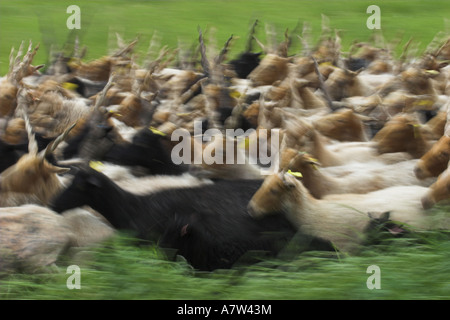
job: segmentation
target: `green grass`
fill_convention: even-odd
[[[122,233],[115,237],[105,245],[95,249],[85,250],[81,258],[67,261],[63,260],[53,272],[33,275],[15,274],[0,278],[0,299],[59,299],[136,300],[140,299],[157,300],[304,300],[415,300],[448,300],[450,295],[450,232],[427,232],[413,233],[398,239],[385,238],[378,244],[367,247],[357,255],[347,256],[323,252],[293,253],[282,258],[262,261],[249,266],[239,265],[230,270],[217,270],[213,272],[196,272],[184,260],[170,261],[165,254],[154,246],[142,247],[135,246],[132,238]],[[78,264],[81,269],[81,289],[69,290],[65,284],[70,274],[66,274],[67,264]],[[371,273],[367,273],[367,268],[372,265],[377,265],[380,269],[381,289],[368,290],[366,282]],[[434,214],[449,216],[448,208],[443,207],[435,210]]]
[[[35,59],[36,64],[46,62],[50,43],[61,49],[69,33],[65,23],[69,16],[66,12],[68,5],[77,4],[81,9],[81,29],[74,32],[80,36],[82,44],[88,47],[87,59],[93,59],[108,53],[108,35],[110,30],[121,33],[127,41],[135,38],[138,34],[142,37],[136,51],[144,54],[155,31],[160,35],[162,45],[166,44],[173,48],[177,47],[179,41],[191,44],[197,41],[197,27],[204,29],[216,29],[217,45],[221,46],[231,34],[240,38],[235,41],[232,53],[236,53],[244,48],[248,30],[255,19],[262,21],[257,35],[265,39],[264,24],[269,23],[275,27],[281,39],[286,28],[293,30],[298,23],[310,22],[315,38],[320,33],[321,13],[329,17],[331,27],[342,30],[343,44],[346,49],[353,40],[367,41],[374,32],[366,28],[366,21],[369,16],[366,12],[368,5],[377,4],[381,10],[381,27],[386,39],[391,40],[403,33],[403,44],[411,37],[424,49],[438,31],[445,31],[446,27],[445,18],[450,17],[450,7],[447,0],[408,0],[387,0],[383,1],[349,0],[330,1],[324,0],[286,0],[282,1],[270,0],[199,0],[193,1],[181,0],[114,1],[60,0],[46,0],[38,2],[34,0],[0,1],[0,74],[6,74],[8,67],[8,58],[11,47],[17,48],[22,40],[42,43],[42,47]],[[292,53],[298,52],[299,44],[294,42]]]

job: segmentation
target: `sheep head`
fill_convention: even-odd
[[[385,124],[385,126],[371,139],[377,143],[377,149],[380,154],[384,153],[401,152],[407,152],[417,159],[423,156],[428,149],[427,140],[425,139],[421,125],[417,118],[413,115],[409,114],[398,114]]]
[[[450,192],[450,173],[447,168],[443,173],[440,174],[436,182],[431,185],[427,193],[421,198],[423,208],[428,209],[432,208],[436,203],[449,199],[450,195],[449,190]]]
[[[327,115],[314,122],[314,127],[322,134],[332,139],[343,141],[367,141],[363,120],[368,119],[369,118],[357,114],[351,109],[344,109]]]
[[[433,74],[426,72],[422,69],[416,68],[409,68],[401,73],[401,78],[404,86],[407,91],[412,94],[419,95],[425,95],[427,94],[432,95],[436,94],[433,88],[433,86],[430,78],[434,75]]]
[[[420,179],[424,179],[428,177],[436,177],[444,171],[447,167],[448,163],[450,159],[450,136],[443,135],[432,147],[430,150],[421,157],[419,162],[415,166],[414,170],[416,177]]]
[[[258,87],[256,86],[271,85],[278,80],[282,80],[288,75],[291,58],[282,57],[278,55],[274,54],[269,54],[264,57],[260,63],[248,76],[251,81],[253,86]]]
[[[24,115],[29,141],[29,152],[21,157],[18,162],[4,171],[0,176],[1,182],[0,189],[2,193],[7,192],[12,192],[30,194],[36,195],[42,203],[47,203],[55,193],[59,191],[61,184],[56,174],[61,174],[70,170],[70,169],[57,166],[50,163],[45,158],[55,150],[59,143],[63,141],[75,124],[71,126],[62,134],[49,144],[45,150],[38,152],[38,147],[31,128],[28,118]]]

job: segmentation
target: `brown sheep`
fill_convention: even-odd
[[[418,160],[402,161],[398,163],[389,165],[380,165],[368,162],[363,171],[357,170],[348,174],[344,177],[337,177],[326,171],[320,168],[320,163],[306,152],[302,152],[292,149],[287,149],[282,152],[280,163],[280,169],[287,171],[301,172],[303,185],[308,189],[312,196],[318,199],[330,194],[334,194],[355,193],[360,194],[374,191],[397,185],[414,185],[429,186],[436,180],[431,178],[424,181],[419,180],[413,173],[413,169]],[[347,171],[347,166],[341,166],[341,172]],[[392,172],[387,176],[386,172]]]
[[[423,132],[420,121],[412,114],[399,114],[394,117],[373,137],[372,141],[377,143],[376,148],[380,154],[396,152],[406,152],[415,158],[419,158],[422,156],[431,148],[433,141],[427,140]]]
[[[448,163],[450,160],[450,136],[444,134],[431,148],[429,151],[422,156],[414,169],[416,176],[420,179],[424,179],[428,177],[436,177],[442,173],[443,171],[447,169]]]
[[[36,196],[42,204],[48,204],[52,197],[60,191],[64,186],[62,178],[57,175],[68,171],[71,169],[56,166],[50,163],[46,160],[46,156],[52,152],[65,138],[74,126],[68,127],[64,133],[48,145],[45,150],[38,152],[38,147],[28,120],[25,115],[25,120],[29,142],[29,153],[24,155],[12,166],[1,173],[0,178],[0,190],[3,198],[10,192]]]
[[[390,212],[392,220],[407,224],[415,229],[422,230],[437,228],[448,228],[449,224],[444,225],[440,220],[439,226],[433,225],[430,215],[425,212],[422,207],[421,198],[428,190],[428,188],[419,186],[402,186],[392,187],[364,194],[351,194],[331,195],[321,199],[314,199],[302,183],[289,173],[282,172],[268,176],[248,204],[248,212],[256,219],[275,213],[283,212],[299,231],[328,240],[341,252],[354,255],[359,249],[365,238],[365,231],[371,218],[365,212],[370,208],[376,208],[381,212]]]

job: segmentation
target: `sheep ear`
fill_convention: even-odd
[[[320,162],[316,159],[311,157],[307,157],[309,158],[307,159],[309,164],[313,166],[322,166]]]
[[[428,78],[433,78],[439,75],[440,73],[440,72],[433,69],[431,70],[423,70],[423,75]]]
[[[368,215],[371,220],[377,220],[381,222],[385,222],[389,221],[390,217],[390,211],[388,211],[380,213],[376,212],[368,212]]]
[[[70,168],[67,168],[55,166],[51,166],[50,169],[50,171],[54,173],[59,174],[68,173],[66,172],[70,171]]]
[[[287,171],[287,175],[288,174],[296,178],[303,178],[303,175],[299,172],[295,172],[290,170],[290,169]]]
[[[41,69],[45,67],[45,64],[40,64],[42,65],[35,66],[33,67],[34,71],[40,70]]]
[[[383,212],[380,216],[380,219],[383,221],[388,221],[390,218],[390,214],[391,212],[389,211],[385,211],[387,212]]]
[[[439,62],[438,68],[440,69],[446,67],[448,64],[449,66],[450,60],[445,60],[447,61],[444,61],[440,63]]]

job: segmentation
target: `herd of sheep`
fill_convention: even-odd
[[[195,269],[208,270],[230,268],[238,262],[254,261],[255,257],[276,255],[292,241],[300,241],[299,250],[336,250],[354,255],[366,243],[371,229],[396,235],[412,230],[448,229],[450,220],[432,215],[431,207],[449,198],[450,183],[447,165],[450,158],[450,128],[447,123],[450,100],[450,37],[439,34],[421,55],[410,54],[411,41],[406,43],[400,56],[395,55],[397,43],[388,43],[376,32],[372,42],[354,42],[347,52],[342,51],[340,34],[326,27],[317,41],[312,43],[307,24],[300,35],[285,33],[281,43],[271,37],[266,45],[255,36],[256,22],[248,39],[246,50],[233,59],[228,58],[233,36],[218,51],[199,28],[198,43],[193,50],[160,48],[156,39],[152,39],[149,52],[142,61],[136,61],[134,51],[139,39],[127,43],[118,35],[118,49],[93,61],[83,61],[84,52],[77,40],[70,54],[61,52],[53,56],[49,65],[33,66],[33,59],[40,52],[38,44],[11,50],[9,71],[0,81],[0,272],[33,272],[52,265],[74,248],[99,245],[118,231],[130,231],[138,238],[171,250],[167,257],[183,256]],[[173,134],[181,129],[190,134],[182,163],[173,160],[178,141]],[[258,152],[267,151],[278,160],[268,169],[261,161],[249,162],[252,143]],[[247,162],[226,161],[229,143]],[[195,161],[195,149],[214,155],[215,162]],[[291,43],[300,40],[301,50],[292,53]],[[240,136],[227,136],[226,131],[241,132]],[[201,124],[200,135],[195,125]]]

